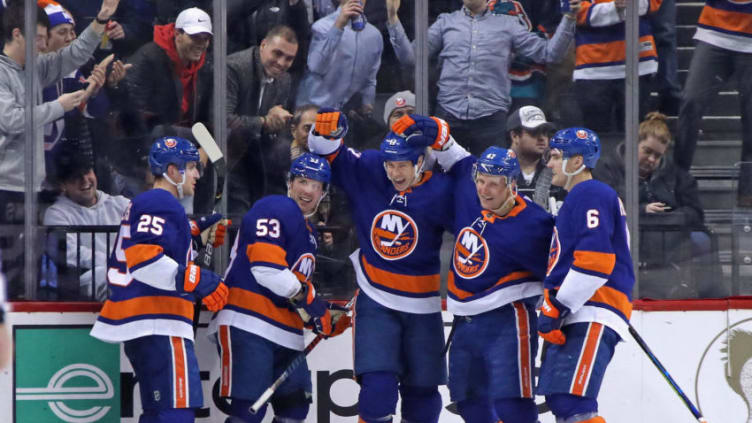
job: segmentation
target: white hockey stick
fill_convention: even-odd
[[[324,337],[319,333],[305,348],[301,353],[296,356],[285,369],[279,377],[265,390],[250,408],[251,414],[256,414],[270,399],[281,384],[285,382],[297,367],[305,361],[307,356],[318,344]],[[351,309],[355,300],[355,296],[344,306],[349,310]]]
[[[217,185],[214,200],[214,209],[217,206],[223,195],[226,170],[226,166],[224,156],[210,133],[203,123],[197,121],[192,128],[192,132],[195,138],[201,147],[206,153],[213,165],[217,176]],[[213,247],[210,241],[205,244],[205,251],[201,261],[204,266],[210,266],[213,254]]]

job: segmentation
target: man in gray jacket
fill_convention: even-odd
[[[295,32],[289,26],[279,25],[272,28],[259,45],[235,53],[227,57],[227,124],[229,129],[228,142],[228,156],[231,160],[230,167],[228,208],[231,214],[245,214],[256,200],[267,194],[286,194],[285,176],[290,167],[289,144],[279,139],[279,134],[290,129],[291,109],[291,77],[288,71],[297,54],[299,43]]]
[[[86,90],[65,94],[54,101],[43,103],[41,89],[55,82],[80,67],[88,60],[100,41],[110,17],[117,8],[119,0],[104,0],[95,20],[71,45],[56,52],[35,56],[35,81],[39,87],[34,106],[34,125],[39,128],[33,141],[35,165],[34,175],[24,175],[25,115],[25,66],[27,59],[25,54],[26,42],[24,34],[24,10],[22,2],[15,2],[7,7],[3,14],[3,33],[4,41],[3,52],[0,56],[0,204],[4,205],[0,211],[0,253],[2,257],[2,268],[9,280],[9,297],[15,296],[14,288],[21,285],[21,271],[23,267],[23,253],[18,228],[2,229],[3,224],[19,224],[23,222],[25,177],[33,177],[35,191],[39,191],[45,176],[43,126],[60,118],[68,111],[80,104],[85,95]],[[38,9],[37,16],[35,51],[45,48],[49,23],[45,11]]]

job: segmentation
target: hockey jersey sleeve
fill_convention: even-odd
[[[576,235],[576,241],[574,247],[572,264],[559,288],[556,298],[573,312],[577,311],[591,298],[598,288],[606,284],[615,266],[616,256],[612,242],[617,216],[609,201],[615,199],[615,193],[613,197],[586,195],[578,196],[576,206],[568,216],[571,220],[567,223]]]
[[[184,258],[179,257],[180,234],[188,230],[188,223],[184,214],[176,213],[169,210],[147,210],[134,207],[129,213],[128,224],[124,224],[125,228],[121,228],[122,246],[128,271],[138,281],[159,289],[175,291],[176,287],[175,277],[178,271],[179,264],[185,265],[190,253],[190,243],[187,251],[181,253],[186,254]]]
[[[253,240],[246,248],[245,254],[250,264],[251,273],[257,282],[277,295],[288,298],[292,297],[299,292],[301,285],[298,279],[289,268],[289,264],[286,259],[287,253],[286,248],[290,232],[295,230],[293,222],[294,210],[290,210],[290,206],[297,207],[294,203],[278,202],[268,207],[263,203],[257,203],[243,219],[241,230],[245,239]]]
[[[583,1],[577,14],[577,26],[601,27],[613,25],[624,21],[624,10],[620,11],[616,8],[615,2],[612,0],[601,1],[596,0],[592,1]],[[660,7],[662,0],[639,0],[639,14],[640,16],[657,11]]]

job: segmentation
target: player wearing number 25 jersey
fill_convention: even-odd
[[[227,289],[219,276],[192,263],[191,233],[188,219],[178,199],[193,194],[196,179],[200,177],[197,167],[199,152],[187,139],[167,137],[158,139],[152,146],[149,156],[151,171],[156,177],[154,188],[135,197],[124,213],[115,249],[109,259],[108,278],[110,294],[91,332],[92,336],[107,342],[125,342],[125,350],[139,382],[143,412],[139,422],[194,422],[194,409],[203,405],[199,369],[194,350],[192,325],[195,297],[203,298],[203,303],[212,311],[219,310],[227,300]]]
[[[592,179],[590,171],[595,166],[600,154],[600,144],[597,134],[585,128],[569,128],[556,133],[550,141],[550,158],[547,166],[553,170],[552,183],[569,191],[557,217],[549,255],[548,273],[544,283],[544,301],[541,307],[538,328],[540,336],[549,344],[542,364],[537,394],[545,395],[548,405],[559,421],[598,423],[606,422],[597,413],[597,396],[606,368],[612,357],[616,344],[628,331],[628,322],[632,309],[631,296],[634,280],[624,208],[615,191],[603,183]]]

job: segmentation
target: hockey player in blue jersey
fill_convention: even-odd
[[[139,382],[143,412],[138,423],[181,423],[194,421],[195,409],[204,406],[198,364],[194,350],[193,318],[195,297],[203,298],[202,302],[212,311],[220,310],[227,300],[228,291],[219,275],[191,263],[193,253],[189,221],[178,199],[193,194],[196,181],[200,176],[198,171],[199,151],[187,140],[175,137],[163,137],[154,142],[149,154],[150,169],[155,176],[154,188],[135,197],[125,211],[114,250],[108,262],[108,279],[110,294],[91,332],[92,336],[107,342],[123,342],[125,351]]]
[[[612,357],[618,340],[626,338],[632,306],[631,294],[634,281],[624,207],[614,189],[592,178],[591,173],[600,155],[600,142],[596,133],[584,128],[569,128],[558,132],[551,138],[548,165],[553,171],[552,184],[563,187],[569,192],[557,216],[549,254],[548,273],[544,283],[544,301],[540,309],[538,327],[539,335],[547,342],[539,377],[538,394],[545,395],[547,403],[559,422],[606,423],[602,416],[598,416],[597,397],[606,368]]]
[[[521,170],[514,151],[494,146],[487,148],[477,160],[456,143],[449,143],[434,153],[440,165],[455,179],[455,242],[448,284],[447,308],[455,317],[449,361],[449,387],[451,399],[466,422],[481,423],[536,423],[537,409],[534,399],[533,371],[537,348],[537,317],[535,309],[541,295],[554,219],[534,202],[517,194],[516,179]],[[400,119],[392,128],[405,134],[409,142],[416,145],[431,145],[435,141],[422,135],[435,125],[423,116],[410,115]]]
[[[220,396],[232,399],[228,423],[250,423],[261,422],[266,412],[266,405],[255,415],[248,409],[304,348],[303,329],[305,324],[311,325],[316,333],[326,336],[338,335],[349,326],[349,319],[342,310],[318,297],[312,283],[317,247],[316,230],[307,218],[315,213],[321,199],[326,195],[331,173],[328,161],[309,152],[292,161],[288,180],[288,196],[271,195],[258,200],[244,217],[231,253],[231,261],[225,279],[230,291],[228,302],[211,323],[209,330],[215,336],[219,349],[221,368]],[[271,399],[276,422],[303,422],[308,414],[312,393],[311,374],[304,362],[275,392]]]
[[[344,115],[334,109],[321,109],[308,138],[309,149],[328,158],[332,166],[332,182],[342,188],[348,198],[361,248],[351,255],[359,289],[355,304],[354,335],[354,362],[356,376],[361,388],[359,395],[359,420],[368,423],[391,422],[400,395],[402,400],[401,415],[403,420],[416,423],[437,422],[441,409],[441,399],[437,386],[446,383],[446,363],[442,353],[444,339],[441,313],[439,253],[443,231],[451,229],[453,208],[450,200],[452,185],[449,176],[423,171],[426,148],[410,146],[403,137],[391,132],[382,141],[380,151],[369,150],[361,152],[346,147],[342,142],[347,127]],[[437,121],[441,130],[432,133],[438,142],[449,140],[449,127],[442,121]]]

